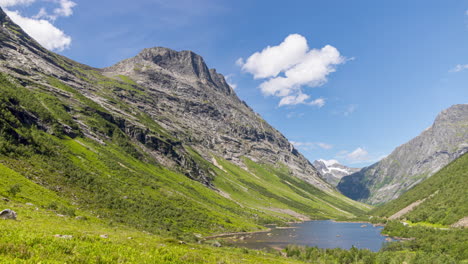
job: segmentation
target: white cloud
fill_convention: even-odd
[[[48,18],[49,15],[48,14],[45,8],[40,8],[39,13],[32,17],[33,19]]]
[[[333,146],[329,144],[319,142],[319,143],[316,144],[323,149],[328,149],[326,150],[333,148]]]
[[[64,32],[57,28],[47,20],[41,19],[38,20],[21,16],[21,14],[17,11],[13,11],[5,10],[8,16],[16,23],[27,33],[33,38],[46,48],[50,50],[54,50],[61,51],[69,47],[71,43],[71,37],[66,35]]]
[[[271,77],[275,77],[281,72],[299,63],[305,55],[308,49],[307,40],[302,36],[298,34],[292,34],[287,37],[280,45],[272,47],[268,46],[260,52],[253,53],[242,66],[243,70],[252,74],[253,74],[255,79]]]
[[[327,76],[331,73],[336,71],[336,66],[345,63],[346,58],[342,57],[337,49],[332,46],[327,45],[320,49],[309,49],[307,41],[303,36],[296,34],[291,34],[282,43],[277,46],[268,46],[260,52],[256,52],[249,57],[245,63],[242,58],[238,59],[236,63],[242,66],[242,70],[251,73],[255,79],[268,79],[259,85],[263,95],[280,97],[279,106],[290,105],[305,104],[316,105],[320,107],[326,102],[322,99],[317,99],[312,102],[307,102],[310,96],[302,92],[302,86],[315,87],[320,86],[327,82]]]
[[[245,63],[243,58],[238,58],[235,63],[236,65],[242,67],[244,64]]]
[[[388,155],[371,155],[366,149],[359,147],[354,150],[354,151],[350,152],[345,150],[339,152],[336,156],[336,158],[341,159],[350,164],[369,163],[376,162],[386,157]]]
[[[352,152],[346,155],[347,158],[351,161],[356,162],[360,162],[365,161],[369,159],[369,153],[364,149],[359,147]]]
[[[325,99],[321,98],[319,98],[317,99],[308,103],[311,105],[312,105],[316,106],[320,108],[324,106],[325,104]]]
[[[450,72],[460,72],[465,70],[468,69],[468,64],[463,64],[465,65],[460,64],[456,65],[452,70],[451,68]]]
[[[290,141],[295,147],[301,150],[308,151],[314,149],[321,148],[327,150],[331,149],[334,147],[331,145],[326,143],[320,142],[304,142]]]
[[[53,11],[56,16],[60,16],[67,17],[72,15],[73,13],[73,12],[72,8],[76,6],[76,3],[73,2],[68,0],[60,0],[59,2],[60,6],[59,8],[55,8],[54,11]]]
[[[49,0],[56,3],[60,6],[52,10],[54,11],[50,14],[47,12],[45,8],[41,8],[38,14],[33,17],[37,19],[39,18],[50,19],[48,20],[54,21],[59,17],[67,17],[72,15],[73,13],[73,9],[76,5],[76,3],[72,1],[68,0]]]
[[[311,97],[307,95],[302,93],[298,93],[297,95],[292,95],[284,97],[280,100],[279,105],[280,106],[287,105],[291,105],[304,104],[306,100],[310,98]]]
[[[29,5],[35,2],[37,0],[0,0],[0,6],[3,8],[20,5]]]
[[[33,38],[46,48],[50,50],[62,51],[65,49],[70,47],[72,38],[64,33],[64,32],[52,24],[58,17],[67,17],[73,14],[73,8],[77,4],[69,0],[42,0],[40,1],[52,2],[58,5],[50,15],[43,6],[36,15],[30,18],[22,16],[19,11],[6,9],[6,7],[22,6],[29,5],[36,2],[36,0],[0,0],[0,6],[2,6],[9,17]]]

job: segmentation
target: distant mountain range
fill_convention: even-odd
[[[336,160],[326,160],[320,159],[314,161],[313,164],[319,173],[322,178],[333,186],[337,186],[341,179],[345,176],[358,172],[361,168],[352,168],[345,166],[341,164]]]
[[[396,198],[419,183],[430,177],[439,170],[468,151],[468,104],[459,104],[451,107],[441,112],[434,121],[433,125],[421,133],[420,135],[395,149],[390,155],[380,161],[353,174],[342,178],[337,187],[342,193],[353,199],[372,204],[381,204],[387,202]]]

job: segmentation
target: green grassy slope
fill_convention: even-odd
[[[468,154],[465,154],[445,167],[428,179],[419,184],[398,198],[373,210],[370,214],[388,217],[399,211],[409,205],[419,200],[426,199],[423,203],[404,216],[407,220],[414,222],[426,222],[434,224],[449,225],[454,223],[464,217],[468,216],[468,191],[467,187],[468,177]]]
[[[245,158],[248,171],[215,156],[222,169],[205,160],[189,146],[189,154],[202,169],[212,173],[214,187],[210,188],[186,176],[179,169],[169,169],[163,166],[137,142],[131,139],[110,119],[105,109],[55,78],[47,77],[47,83],[26,82],[0,73],[0,199],[0,209],[12,209],[18,213],[18,221],[2,220],[0,226],[0,259],[5,262],[24,263],[35,263],[42,261],[49,263],[263,263],[296,263],[277,254],[241,249],[216,248],[205,244],[193,244],[208,234],[262,229],[264,224],[295,221],[303,217],[313,218],[350,217],[366,212],[369,208],[335,193],[326,193],[290,175],[284,166],[259,164]],[[177,140],[136,108],[128,110],[137,118],[146,122],[156,136],[165,141]],[[82,79],[102,81],[106,78],[92,70],[84,71]],[[106,79],[108,87],[126,86],[128,82]],[[118,100],[112,97],[113,88],[101,87],[103,93],[118,104]],[[91,132],[95,135],[102,135],[102,142],[85,136]],[[89,131],[84,131],[77,123],[77,116],[86,126]],[[71,239],[54,236],[58,235],[72,235]],[[178,240],[185,240],[188,244],[179,244]],[[108,238],[99,237],[106,234]]]
[[[193,243],[181,243],[176,239],[159,236],[115,223],[109,223],[105,220],[92,217],[81,211],[75,211],[79,218],[57,215],[55,210],[42,208],[40,204],[29,205],[12,201],[8,202],[0,201],[0,206],[14,208],[19,216],[18,221],[6,220],[0,220],[0,263],[7,263],[300,263],[283,257],[279,254],[252,250],[222,247],[218,248],[211,246],[216,241],[207,241],[203,244]],[[36,186],[28,186],[27,191],[35,190],[46,193],[50,192],[37,184]],[[60,203],[67,203],[59,198],[52,200]],[[47,203],[49,199],[45,198],[42,202]],[[27,199],[28,195],[24,194],[23,199]]]
[[[368,208],[335,193],[325,193],[292,176],[279,164],[275,166],[258,164],[245,159],[250,171],[246,171],[227,161],[217,158],[225,169],[221,170],[205,160],[188,146],[188,154],[202,170],[209,172],[214,179],[214,186],[210,188],[185,176],[183,171],[165,167],[137,142],[128,137],[115,119],[101,106],[55,78],[47,77],[47,83],[38,83],[16,79],[0,73],[0,164],[10,172],[3,175],[0,195],[11,198],[19,197],[46,208],[59,208],[71,216],[75,210],[80,209],[113,222],[121,223],[162,235],[170,235],[193,241],[195,232],[204,234],[261,229],[263,224],[294,221],[301,217],[312,218],[349,217],[366,212]],[[177,142],[173,137],[136,107],[129,105],[119,105],[117,89],[136,96],[144,96],[129,83],[104,77],[92,69],[73,68],[82,78],[99,87],[99,93],[133,116],[128,118],[144,122],[151,129],[151,133],[162,142]],[[63,199],[64,203],[58,205],[51,201],[42,204],[40,195],[35,195],[27,188],[32,183],[37,183],[47,189],[50,194]],[[100,140],[92,140],[84,134],[98,135]],[[83,122],[88,131],[81,129],[78,122]],[[14,197],[11,188],[19,190]]]

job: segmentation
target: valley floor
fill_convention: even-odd
[[[18,213],[18,220],[1,220],[0,229],[0,263],[298,263],[298,261],[284,257],[279,253],[271,253],[237,248],[215,247],[216,241],[207,241],[202,244],[194,242],[184,242],[171,238],[167,238],[140,231],[100,219],[95,219],[84,216],[72,217],[60,215],[50,210],[36,209],[35,205],[28,205],[2,201],[0,206],[10,208]]]
[[[416,240],[392,243],[377,253],[354,248],[350,250],[334,249],[322,249],[306,247],[288,246],[284,251],[263,251],[229,247],[222,245],[216,240],[182,241],[172,238],[167,238],[131,228],[102,219],[78,213],[74,217],[58,214],[55,210],[39,208],[34,205],[1,200],[0,204],[1,208],[10,208],[18,213],[17,220],[1,220],[0,229],[0,263],[305,263],[462,263],[467,263],[468,230],[462,229],[439,230],[423,226],[405,227],[397,221],[388,223],[385,232],[392,236],[412,237],[417,236]]]

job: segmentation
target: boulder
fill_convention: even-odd
[[[0,212],[0,219],[12,220],[16,220],[17,216],[16,212],[13,211],[9,209],[6,209]]]
[[[214,247],[221,247],[222,246],[220,242],[216,241],[212,244]]]

